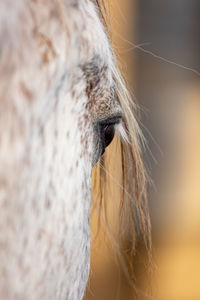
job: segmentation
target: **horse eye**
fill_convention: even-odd
[[[113,117],[107,120],[97,123],[96,124],[94,128],[96,135],[97,136],[99,137],[98,141],[99,141],[97,149],[98,148],[99,150],[99,154],[98,158],[104,154],[105,150],[106,147],[109,146],[113,139],[115,134],[115,125],[119,124],[121,120],[122,116],[120,114],[119,116]]]
[[[112,141],[114,137],[115,133],[115,128],[114,124],[109,124],[107,125],[103,128],[103,132],[104,144],[106,148]]]

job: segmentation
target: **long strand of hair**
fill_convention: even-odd
[[[143,142],[143,136],[136,120],[136,106],[127,88],[118,66],[114,53],[113,54],[113,64],[112,69],[116,87],[117,97],[123,112],[122,126],[120,126],[118,131],[120,138],[120,148],[121,172],[120,170],[121,177],[119,185],[121,186],[121,198],[119,211],[120,215],[120,228],[127,229],[129,238],[131,239],[131,249],[128,257],[133,257],[135,248],[135,243],[138,235],[142,236],[149,256],[149,260],[151,261],[151,229],[147,197],[146,193],[148,178],[143,162],[141,152],[141,146]],[[103,207],[103,211],[105,215],[105,219],[107,222],[106,203],[109,197],[108,178],[109,173],[107,170],[108,166],[106,158],[102,158],[96,170],[97,174],[95,183],[96,183],[94,190],[96,190],[95,194],[97,198],[97,191],[99,198],[99,207]],[[107,8],[103,0],[94,0],[99,12],[101,20],[106,28],[107,35],[110,40],[109,17],[108,19]],[[132,272],[131,266],[129,264],[128,269]],[[98,180],[101,184],[96,184]]]

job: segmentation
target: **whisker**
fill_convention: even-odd
[[[119,38],[133,47],[133,50],[138,49],[144,53],[150,55],[155,58],[166,63],[170,64],[182,69],[193,73],[199,77],[200,77],[200,73],[199,71],[195,69],[178,63],[167,58],[161,56],[149,50],[145,49],[140,45],[135,44],[132,42],[128,40],[123,38],[119,33],[115,32],[115,33]],[[150,42],[147,43],[151,44]]]

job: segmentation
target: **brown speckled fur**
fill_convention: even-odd
[[[89,230],[91,170],[95,154],[93,144],[93,122],[121,110],[114,96],[114,84],[111,71],[112,57],[104,30],[92,2],[88,0],[1,0],[0,5],[0,300],[80,300],[83,296],[88,277],[89,267],[90,229]]]

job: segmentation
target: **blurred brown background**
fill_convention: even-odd
[[[123,265],[119,264],[117,258],[118,247],[115,241],[118,226],[117,197],[118,193],[117,180],[117,165],[112,166],[113,191],[108,204],[108,211],[109,223],[113,233],[106,232],[102,224],[99,234],[95,237],[98,224],[95,210],[92,216],[92,235],[91,274],[86,295],[86,300],[118,300],[141,299],[178,300],[200,300],[200,294],[200,73],[200,19],[200,0],[121,0],[116,1],[110,0],[110,7],[112,30],[114,45],[130,90],[135,96],[140,107],[141,126],[148,143],[148,149],[144,150],[145,163],[153,182],[149,187],[148,192],[152,223],[153,253],[154,272],[149,272],[147,260],[142,243],[138,242],[134,259],[135,284],[133,288],[129,283]],[[115,153],[117,145],[110,145],[111,154]]]

